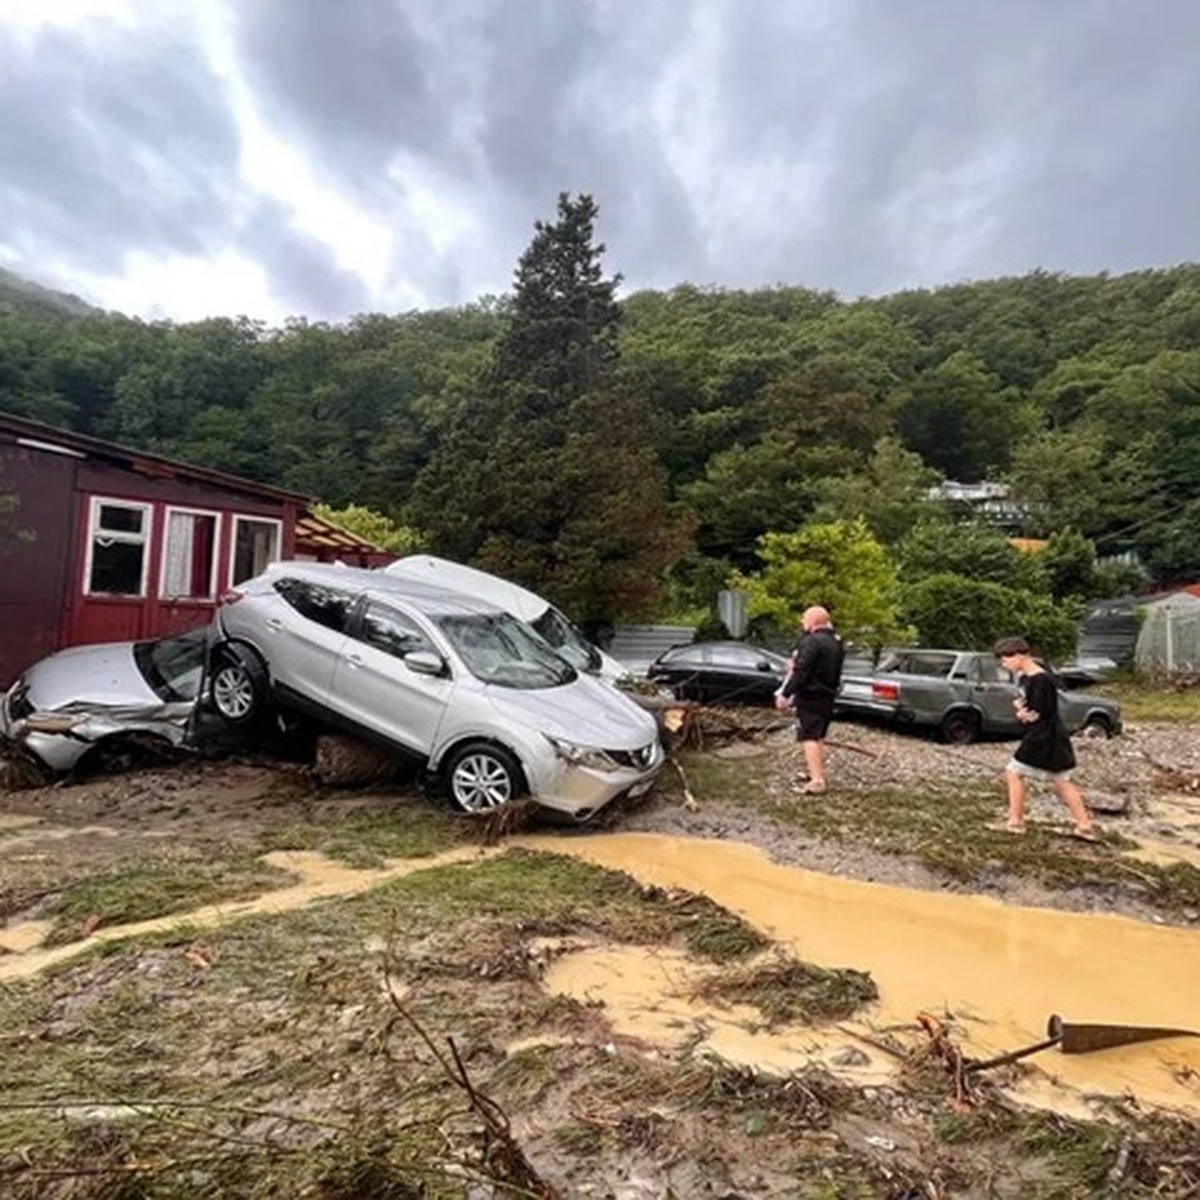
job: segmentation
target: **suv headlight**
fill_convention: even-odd
[[[543,734],[554,748],[557,756],[573,766],[585,767],[606,772],[618,770],[619,766],[604,749],[575,743]]]

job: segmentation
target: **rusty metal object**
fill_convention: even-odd
[[[1067,1022],[1057,1015],[1051,1015],[1047,1022],[1047,1038],[1036,1043],[987,1060],[969,1062],[964,1066],[965,1073],[973,1073],[1012,1063],[1036,1053],[1057,1046],[1065,1054],[1081,1054],[1120,1046],[1173,1037],[1200,1037],[1200,1031],[1162,1027],[1145,1027],[1116,1024],[1082,1023]]]
[[[1091,1024],[1069,1023],[1053,1015],[1048,1022],[1048,1033],[1056,1027],[1060,1035],[1060,1047],[1063,1053],[1086,1053],[1119,1046],[1173,1037],[1200,1037],[1200,1031],[1165,1027],[1145,1027],[1111,1024]]]

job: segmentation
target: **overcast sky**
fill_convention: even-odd
[[[507,290],[536,218],[552,218],[559,191],[589,191],[598,202],[606,268],[625,277],[624,291],[691,284],[814,286],[853,296],[1045,268],[1073,272],[1117,271],[1200,260],[1200,4],[1192,0],[0,0],[0,266],[112,309],[187,320],[217,313],[341,320],[357,312],[450,306]]]

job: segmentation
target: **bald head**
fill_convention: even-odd
[[[802,613],[802,627],[805,632],[812,632],[818,629],[830,626],[831,622],[830,615],[827,609],[822,606],[810,606]]]

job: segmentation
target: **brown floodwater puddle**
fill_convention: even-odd
[[[657,1043],[691,1044],[698,1036],[724,1057],[774,1073],[793,1069],[808,1037],[816,1048],[809,1060],[830,1062],[832,1054],[855,1044],[868,1058],[859,1077],[888,1069],[887,1056],[856,1042],[858,1033],[913,1024],[917,1013],[951,1014],[955,1038],[971,1057],[987,1057],[1041,1040],[1048,1015],[1056,1012],[1067,1020],[1200,1029],[1200,933],[1106,914],[1084,914],[1013,906],[985,897],[912,890],[827,875],[771,862],[759,849],[738,843],[631,833],[583,838],[522,837],[518,843],[626,872],[643,883],[701,893],[744,919],[799,959],[827,967],[853,967],[871,972],[880,992],[879,1002],[840,1029],[760,1031],[753,1015],[693,1004],[688,998],[696,977],[692,965],[660,951],[582,951],[562,957],[546,976],[550,989],[604,1002],[616,1033]],[[1078,1056],[1050,1050],[1029,1061],[1039,1069],[1017,1093],[1032,1101],[1072,1109],[1082,1096],[1132,1094],[1146,1104],[1200,1114],[1200,1039],[1175,1038]]]

